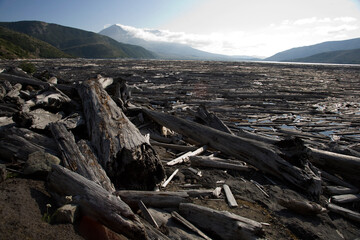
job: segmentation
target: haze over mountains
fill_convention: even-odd
[[[159,30],[154,30],[138,29],[131,27],[118,24],[113,25],[105,29],[98,33],[91,32],[69,27],[37,21],[22,21],[18,22],[0,22],[0,58],[49,58],[70,57],[93,58],[122,58],[145,59],[191,60],[241,61],[248,60],[254,61],[258,60],[292,62],[329,63],[352,64],[360,64],[360,38],[351,39],[342,41],[336,41],[326,42],[308,46],[293,48],[276,54],[266,59],[258,59],[247,56],[230,56],[210,53],[193,48],[188,45],[180,43],[182,39],[176,39],[176,35],[171,35],[172,39],[168,37],[163,37],[166,32]]]
[[[165,59],[197,60],[217,60],[221,61],[242,60],[260,60],[250,56],[230,56],[218,54],[211,53],[199,50],[187,45],[176,42],[180,40],[175,37],[172,42],[165,40],[165,35],[169,34],[162,30],[139,29],[132,27],[119,24],[115,24],[99,32],[101,34],[112,38],[117,41],[125,43],[138,45],[143,47],[155,53],[158,58]]]

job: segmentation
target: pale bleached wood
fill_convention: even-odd
[[[161,162],[156,153],[149,143],[147,138],[143,136],[133,123],[129,120],[108,94],[101,86],[96,79],[91,79],[84,82],[77,88],[82,101],[88,132],[92,146],[96,151],[101,164],[116,187],[120,188],[152,190],[156,184],[163,180],[166,175]]]
[[[235,198],[234,197],[229,186],[226,184],[223,185],[223,190],[224,190],[227,201],[229,206],[232,208],[238,207],[238,205]]]
[[[181,203],[179,207],[180,214],[189,221],[198,227],[202,230],[210,235],[210,233],[220,239],[231,240],[239,239],[244,240],[251,239],[255,239],[264,234],[263,232],[261,223],[255,221],[226,211],[220,211],[205,207],[189,203]]]
[[[360,201],[360,194],[342,194],[344,195],[340,195],[332,196],[331,198],[331,202],[343,204],[343,203],[358,202]]]
[[[190,161],[192,166],[203,167],[209,167],[217,169],[229,169],[241,171],[248,171],[249,167],[240,163],[239,161],[233,160],[223,159],[215,157],[205,156],[190,156]]]
[[[96,183],[78,174],[58,165],[53,165],[48,177],[48,183],[50,192],[63,197],[68,196],[72,196],[72,203],[79,205],[82,214],[87,215],[114,231],[122,234],[132,239],[145,239],[146,235],[144,227],[137,216],[132,211],[129,206],[118,197],[113,195]]]
[[[318,172],[307,162],[300,167],[292,165],[281,156],[286,155],[291,155],[287,157],[293,160],[293,151],[285,151],[277,146],[251,139],[236,136],[226,133],[189,121],[170,115],[145,109],[142,110],[152,119],[161,125],[195,140],[202,144],[206,144],[210,147],[218,150],[242,160],[254,166],[264,172],[283,179],[292,184],[306,191],[315,196],[319,196],[321,192],[321,180]],[[303,145],[304,151],[305,154],[305,148]]]
[[[170,182],[177,173],[179,170],[180,169],[176,169],[169,177],[161,186],[161,187],[165,188]]]
[[[184,154],[171,161],[167,162],[167,165],[170,166],[180,163],[181,163],[188,160],[189,158],[189,157],[198,155],[202,153],[207,150],[207,146],[205,144],[204,146],[199,148],[194,151],[191,151]]]

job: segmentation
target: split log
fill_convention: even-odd
[[[221,131],[231,134],[233,134],[233,132],[218,118],[215,114],[208,111],[204,105],[200,105],[198,108],[197,112],[195,113],[195,117],[201,120],[208,126],[218,130]]]
[[[140,200],[138,205],[142,213],[142,214],[146,221],[150,223],[153,227],[158,228],[159,228],[158,224],[157,223],[151,214],[148,210],[144,203]]]
[[[223,239],[227,239],[231,240],[236,239],[255,239],[259,236],[263,235],[262,227],[261,223],[255,221],[244,217],[239,216],[235,214],[224,211],[219,211],[205,207],[189,203],[183,203],[179,205],[180,214],[188,220],[204,231],[210,233],[218,238]]]
[[[223,159],[215,157],[203,156],[192,156],[189,158],[192,166],[203,167],[209,167],[217,169],[228,169],[240,171],[249,171],[249,167],[240,163],[239,162],[239,161],[227,159]]]
[[[360,222],[360,213],[344,208],[331,203],[329,203],[328,205],[327,203],[327,208],[332,212],[334,212],[344,217],[352,220],[358,222]]]
[[[181,223],[202,237],[207,240],[211,240],[211,238],[210,238],[195,226],[188,221],[175,211],[174,210],[171,214],[173,218],[174,218]]]
[[[76,173],[57,165],[53,165],[53,168],[48,177],[48,183],[50,192],[62,196],[72,196],[72,203],[79,205],[81,213],[95,219],[107,227],[116,232],[124,235],[132,239],[145,239],[146,235],[144,227],[137,216],[132,211],[128,205],[119,198],[111,194],[99,185],[94,182],[87,179]]]
[[[138,203],[141,199],[146,206],[151,207],[159,208],[174,207],[178,207],[180,203],[184,203],[189,202],[189,194],[186,192],[165,192],[145,191],[123,190],[115,191],[115,195],[120,196],[123,201],[127,203],[130,207],[134,209],[138,209]]]
[[[98,184],[111,193],[115,191],[110,180],[101,166],[92,152],[85,142],[80,143],[84,153],[87,155],[83,155],[75,141],[74,135],[68,131],[63,123],[53,123],[49,126],[55,140],[61,152],[63,161],[63,165],[69,169],[94,182]]]
[[[83,103],[84,113],[86,119],[88,132],[92,145],[97,152],[99,160],[110,178],[117,188],[138,189],[143,189],[152,190],[156,184],[163,180],[165,176],[165,172],[161,162],[146,138],[140,132],[129,120],[107,93],[96,80],[88,80],[78,87],[78,91]]]
[[[173,116],[144,109],[143,110],[148,116],[158,123],[195,140],[202,144],[207,144],[211,147],[242,160],[254,166],[264,172],[283,179],[292,184],[306,191],[315,196],[319,196],[321,192],[321,180],[318,173],[314,173],[308,160],[302,163],[298,162],[289,163],[287,160],[293,160],[300,156],[304,157],[305,151],[304,145],[300,143],[299,146],[292,146],[295,144],[288,143],[289,147],[286,148],[287,143],[285,141],[280,147],[257,141],[251,139],[247,139],[229,134],[192,122]]]
[[[160,228],[164,230],[169,238],[172,239],[182,240],[183,239],[199,240],[203,239],[202,237],[190,230],[183,225],[181,224],[173,218],[171,214],[164,210],[160,209],[158,209],[150,208],[149,210],[154,217],[155,219],[161,227]]]
[[[331,197],[331,201],[335,203],[341,203],[339,204],[354,202],[359,202],[360,200],[360,194],[342,194],[344,195],[339,195],[333,196]]]
[[[15,160],[18,160],[26,162],[29,154],[40,151],[49,153],[58,157],[60,156],[56,143],[53,139],[41,134],[36,133],[30,130],[22,128],[10,127],[12,128],[5,128],[0,131],[0,153],[2,160],[5,160],[11,162]]]
[[[321,167],[325,169],[330,169],[330,170],[348,178],[353,179],[360,180],[360,174],[359,176],[360,168],[360,158],[352,156],[341,154],[310,148],[309,149],[309,153],[312,157],[311,161],[316,165]]]

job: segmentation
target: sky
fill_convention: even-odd
[[[295,47],[310,45],[326,41],[342,40],[360,37],[360,0],[101,0],[0,0],[0,21],[38,20],[82,29],[97,32],[113,24],[120,24],[135,28],[138,33],[143,29],[155,29],[162,30],[161,40],[184,43],[198,49],[210,52],[229,55],[270,56],[278,52]],[[147,34],[148,38],[157,38],[160,36],[151,36]]]

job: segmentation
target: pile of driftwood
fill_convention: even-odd
[[[313,201],[299,202],[291,199],[279,200],[279,204],[296,211],[318,214],[328,210],[360,223],[360,213],[343,207],[346,203],[360,201],[358,190],[360,163],[360,157],[330,152],[308,147],[300,137],[277,139],[244,131],[235,134],[216,116],[202,107],[192,114],[201,120],[201,124],[148,108],[140,108],[130,103],[130,93],[124,81],[100,76],[74,84],[57,84],[55,76],[45,81],[34,78],[17,68],[0,73],[0,153],[8,171],[46,175],[50,192],[59,204],[80,209],[81,215],[90,217],[113,231],[131,239],[203,238],[236,239],[254,239],[264,236],[263,227],[269,225],[225,211],[220,211],[191,203],[193,198],[204,196],[215,197],[223,191],[230,208],[237,207],[237,202],[228,185],[224,184],[221,188],[171,192],[165,190],[178,170],[166,178],[165,167],[189,162],[195,174],[202,174],[194,168],[230,169],[240,171],[256,169],[285,183],[290,187],[306,195]],[[162,161],[152,145],[186,152],[169,161]],[[175,219],[193,233],[189,236],[182,230],[177,228],[165,229],[162,223],[170,218]],[[29,170],[34,154],[43,155],[44,159],[39,169]],[[326,206],[316,204],[324,188],[332,197]],[[252,179],[253,184],[268,197],[264,187]],[[144,126],[156,125],[163,133],[153,130],[145,130]],[[56,164],[56,158],[61,158],[60,164]],[[338,175],[327,173],[327,169]],[[173,209],[169,211],[159,209]]]

